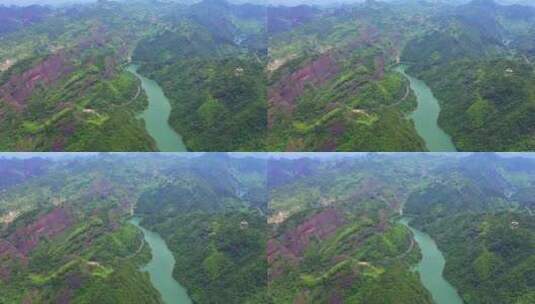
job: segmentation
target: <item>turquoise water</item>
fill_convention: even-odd
[[[181,136],[172,129],[168,122],[171,111],[171,105],[168,99],[164,94],[161,88],[156,82],[137,73],[138,66],[133,64],[128,66],[126,70],[135,75],[141,82],[142,87],[148,97],[149,104],[147,109],[140,115],[145,121],[147,131],[151,137],[155,140],[158,150],[165,152],[183,152],[187,151]]]
[[[416,268],[419,274],[424,287],[430,292],[436,304],[464,304],[457,291],[443,276],[443,272],[445,264],[445,260],[441,252],[438,248],[434,240],[427,234],[411,227],[408,218],[402,218],[400,222],[409,228],[414,235],[414,238],[421,250],[422,254],[422,259],[419,263]]]
[[[172,274],[175,264],[175,260],[173,255],[160,235],[151,231],[147,230],[139,225],[141,219],[137,218],[133,218],[130,222],[140,229],[143,232],[146,244],[150,246],[152,254],[152,258],[150,262],[142,268],[143,271],[147,271],[150,275],[150,279],[154,287],[158,290],[165,304],[190,304],[192,303],[185,289],[173,278]]]
[[[450,136],[441,129],[438,125],[438,119],[440,111],[440,106],[438,101],[434,96],[430,88],[424,82],[405,73],[406,66],[402,65],[398,65],[394,70],[401,73],[409,80],[411,88],[416,94],[418,105],[416,110],[410,114],[410,118],[414,121],[417,132],[424,140],[428,150],[432,152],[455,152],[456,148],[452,141]]]

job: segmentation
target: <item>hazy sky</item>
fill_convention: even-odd
[[[89,2],[93,2],[96,0],[0,0],[0,4],[7,5],[19,5],[21,6],[35,4],[50,4],[55,5],[62,4],[71,3],[78,2],[76,3]]]
[[[320,4],[324,5],[329,4],[343,3],[354,2],[362,2],[365,0],[226,0],[230,2],[242,3],[246,2],[257,3],[268,3],[277,5],[281,5],[283,4],[287,5],[308,4]],[[94,2],[97,0],[0,0],[0,4],[8,5],[12,5],[14,4],[19,5],[42,4],[53,4],[53,5],[69,3],[80,2]],[[172,1],[179,2],[182,0],[169,0]],[[187,0],[187,2],[191,2],[193,0]]]

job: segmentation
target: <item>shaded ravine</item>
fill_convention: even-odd
[[[411,89],[415,92],[417,99],[417,109],[409,115],[414,121],[417,133],[424,139],[427,149],[432,152],[453,152],[457,151],[455,146],[452,141],[450,136],[441,129],[438,125],[438,119],[440,111],[440,106],[438,101],[434,96],[430,88],[423,81],[406,74],[406,66],[402,65],[398,65],[394,70],[404,75],[409,80]]]
[[[192,302],[189,297],[186,290],[174,279],[172,275],[175,264],[175,260],[173,255],[160,235],[154,232],[148,230],[140,226],[140,218],[134,218],[128,221],[134,225],[143,232],[145,241],[151,249],[152,254],[152,258],[150,262],[142,268],[143,271],[147,271],[149,273],[152,284],[160,293],[165,304],[191,304]]]
[[[135,75],[141,82],[141,86],[147,95],[149,104],[147,109],[140,115],[145,121],[146,129],[150,136],[155,140],[158,150],[164,152],[183,152],[187,151],[181,136],[172,129],[168,122],[171,111],[171,106],[169,101],[158,84],[154,81],[143,76],[137,73],[138,65],[132,64],[125,69]]]
[[[436,304],[464,304],[456,289],[443,277],[443,272],[445,264],[445,260],[441,252],[432,238],[427,234],[414,228],[409,225],[410,219],[405,217],[402,217],[399,222],[409,228],[414,235],[414,239],[420,248],[422,255],[422,259],[416,267],[423,285],[431,294],[433,299]]]

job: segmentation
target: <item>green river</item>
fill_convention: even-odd
[[[171,111],[171,106],[169,100],[164,94],[161,88],[156,82],[137,73],[138,65],[132,64],[125,69],[135,75],[141,82],[142,87],[147,95],[149,104],[147,109],[140,115],[145,121],[147,131],[151,137],[155,140],[158,150],[165,152],[183,152],[187,151],[181,136],[172,129],[168,122]]]
[[[429,235],[410,226],[409,223],[410,219],[404,217],[399,221],[412,231],[415,240],[421,249],[422,259],[416,267],[424,286],[431,294],[435,303],[438,304],[463,304],[463,302],[456,290],[443,276],[443,272],[445,264],[445,260],[441,252],[434,241]]]
[[[150,279],[153,285],[160,293],[165,304],[190,304],[192,303],[187,294],[186,290],[173,278],[172,273],[174,268],[175,262],[174,256],[168,248],[165,242],[159,235],[140,226],[140,218],[133,218],[130,222],[143,232],[146,245],[150,246],[152,254],[152,259],[147,265],[142,268],[143,271],[147,271],[150,275]]]
[[[456,149],[449,135],[442,130],[438,125],[438,119],[440,111],[440,106],[438,101],[434,96],[431,90],[423,81],[406,74],[406,66],[402,65],[398,65],[394,70],[401,73],[409,80],[411,88],[416,94],[418,104],[417,109],[409,116],[414,120],[416,129],[418,133],[424,140],[429,151],[434,152],[455,152]]]

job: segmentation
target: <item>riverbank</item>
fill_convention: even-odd
[[[159,292],[165,304],[190,304],[192,303],[184,287],[179,284],[172,276],[175,263],[175,259],[172,253],[167,246],[164,240],[157,233],[147,230],[140,225],[141,218],[132,218],[129,222],[134,225],[143,232],[145,243],[151,248],[152,258],[150,262],[142,268],[142,271],[146,271],[150,274],[150,279],[153,285]]]
[[[413,234],[415,242],[419,245],[422,255],[422,259],[416,267],[415,270],[420,274],[420,278],[424,286],[431,294],[433,299],[436,304],[463,304],[463,301],[454,287],[443,277],[443,273],[445,265],[445,260],[441,252],[438,248],[434,240],[427,234],[410,226],[410,218],[403,217],[398,221],[407,227]]]
[[[411,89],[415,92],[418,104],[417,108],[409,117],[414,121],[417,132],[423,139],[428,150],[432,152],[456,152],[457,150],[451,139],[452,138],[438,126],[438,119],[440,112],[440,105],[438,101],[434,96],[430,88],[422,81],[409,75],[405,71],[407,66],[399,65],[394,68],[394,70],[402,74],[405,78],[409,80]]]
[[[150,136],[155,140],[158,150],[162,152],[187,152],[187,148],[183,142],[182,138],[168,123],[171,111],[171,104],[161,88],[156,82],[141,75],[137,71],[139,66],[132,64],[125,69],[136,76],[141,82],[141,86],[147,95],[149,104],[148,108],[139,116],[145,120],[146,129]]]

